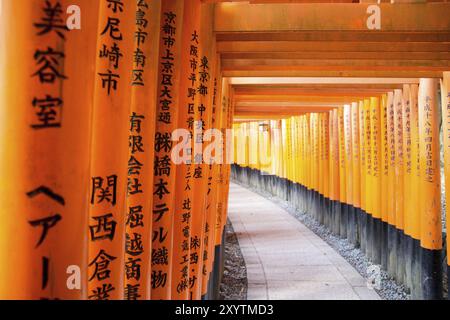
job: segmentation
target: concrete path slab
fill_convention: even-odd
[[[230,184],[229,216],[234,228],[247,266],[248,286],[248,300],[284,299],[288,300],[299,299],[328,300],[376,300],[380,298],[375,291],[367,287],[365,279],[343,258],[325,242],[282,208],[270,201],[255,193],[236,184]]]

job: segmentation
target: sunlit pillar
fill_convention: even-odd
[[[419,188],[420,204],[421,226],[421,260],[422,268],[421,272],[423,299],[440,299],[442,296],[442,267],[441,263],[442,245],[441,196],[439,141],[439,117],[437,87],[438,83],[436,79],[421,79],[419,87],[419,96],[418,101],[419,133],[420,181]]]

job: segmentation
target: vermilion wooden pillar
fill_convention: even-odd
[[[371,97],[370,102],[370,113],[371,121],[370,119],[371,133],[371,164],[372,168],[371,172],[372,176],[371,190],[372,194],[371,198],[372,200],[372,237],[373,241],[372,246],[372,261],[376,264],[381,264],[382,246],[381,232],[382,228],[381,217],[382,217],[381,210],[381,156],[382,158],[381,149],[381,123],[380,100],[378,97]]]
[[[178,127],[179,132],[174,139],[180,148],[172,156],[177,158],[176,175],[173,232],[173,242],[172,287],[171,298],[177,300],[187,300],[189,296],[189,281],[191,274],[190,258],[191,226],[194,195],[193,177],[194,169],[192,155],[192,141],[194,130],[194,117],[195,109],[199,103],[199,96],[197,92],[199,83],[198,76],[198,66],[200,62],[199,49],[201,39],[199,38],[200,24],[201,0],[187,1],[184,6],[183,27],[181,41],[181,72],[179,90]]]
[[[358,237],[356,239],[358,245],[360,242],[360,219],[362,214],[360,208],[361,210],[361,189],[360,185],[361,183],[360,176],[361,178],[360,157],[360,145],[359,122],[359,106],[357,102],[353,102],[351,106],[351,120],[352,142],[352,157],[353,179],[352,188],[353,200],[353,204],[355,211],[357,234]]]
[[[126,204],[129,123],[131,96],[133,44],[135,25],[134,18],[136,11],[136,0],[124,0],[122,4],[112,5],[107,0],[101,0],[100,5],[100,18],[97,33],[97,51],[96,58],[93,124],[91,149],[89,225],[89,287],[88,298],[94,300],[123,299],[124,293],[125,216]],[[141,240],[136,235],[127,240],[128,246],[127,251],[132,250],[138,253],[141,249]],[[121,52],[122,56],[109,53],[116,50]]]
[[[202,297],[213,298],[213,292],[210,292],[211,288],[210,284],[211,278],[211,274],[213,270],[214,257],[215,223],[217,209],[218,197],[219,181],[218,177],[219,173],[219,166],[224,160],[224,142],[221,127],[222,108],[220,108],[221,82],[221,76],[219,58],[216,54],[213,83],[212,102],[211,133],[206,134],[205,139],[210,142],[209,146],[204,151],[213,158],[205,159],[210,167],[207,186],[206,222],[204,228],[204,244],[202,276],[202,286],[201,293]],[[214,152],[209,152],[210,148],[214,148]]]
[[[340,185],[340,163],[339,140],[339,128],[338,109],[333,109],[330,115],[331,119],[330,130],[330,143],[331,157],[332,175],[333,175],[331,188],[333,191],[333,207],[332,211],[333,221],[333,230],[334,234],[339,235],[340,233],[340,192],[341,194]]]
[[[333,111],[331,110],[328,112],[329,116],[329,121],[328,125],[329,131],[328,137],[329,145],[329,160],[330,158],[329,164],[328,172],[329,170],[329,198],[331,203],[330,224],[330,228],[333,232],[334,220],[334,201],[336,200],[335,195],[335,189],[334,185],[335,177],[334,179],[335,174],[334,165],[335,156],[333,136],[334,127],[333,118]],[[303,158],[303,153],[302,156]]]
[[[144,3],[137,1],[134,36],[133,67],[131,83],[132,87],[131,108],[129,116],[129,153],[127,161],[128,167],[128,186],[126,216],[126,239],[140,238],[142,242],[142,250],[134,251],[126,249],[124,265],[125,275],[124,300],[150,300],[152,246],[153,194],[153,176],[155,169],[159,172],[166,170],[167,161],[163,159],[154,165],[154,146],[157,92],[157,80],[158,76],[157,69],[159,54],[159,35],[161,0],[152,0]]]
[[[354,177],[353,160],[352,162],[353,154],[352,129],[352,109],[351,105],[344,105],[344,124],[345,146],[345,151],[346,181],[346,199],[345,208],[347,216],[347,237],[351,243],[356,244],[356,235],[357,231],[356,226],[356,221],[354,211],[353,186],[354,182]]]
[[[344,108],[340,107],[338,110],[338,126],[339,156],[339,168],[340,188],[339,186],[341,207],[340,214],[341,212],[340,221],[340,236],[346,238],[347,236],[347,229],[348,223],[346,211],[344,208],[343,204],[345,204],[347,200],[346,176],[345,155],[345,133]]]
[[[233,94],[230,83],[225,79],[222,84],[222,97],[225,98],[223,102],[224,114],[222,118],[222,124],[225,129],[226,134],[225,139],[225,154],[226,160],[222,169],[222,173],[221,177],[223,186],[221,200],[221,209],[216,213],[220,214],[220,218],[216,219],[216,244],[221,243],[223,232],[226,222],[227,218],[228,202],[229,186],[230,182],[230,150],[231,146],[229,142],[230,141],[229,136],[231,127],[233,122],[234,108],[233,98]],[[219,231],[217,231],[218,227]]]
[[[87,0],[59,1],[2,1],[0,16],[0,142],[3,151],[0,161],[0,197],[2,205],[0,211],[0,299],[84,299],[87,295],[87,231],[87,220],[91,121],[98,14],[98,5]],[[76,5],[83,13],[79,29],[67,30],[66,19],[72,16],[65,13],[70,5]],[[49,16],[59,20],[56,24],[49,24]]]
[[[222,237],[223,227],[227,222],[222,220],[226,217],[224,212],[226,207],[225,205],[227,184],[226,173],[227,175],[226,168],[227,164],[226,159],[226,153],[224,162],[219,168],[219,197],[217,207],[215,229],[215,247],[220,246]],[[224,79],[222,83],[221,98],[219,102],[222,109],[221,126],[226,129],[227,124],[230,105],[230,86],[228,80]],[[238,148],[237,148],[238,153],[244,152]],[[240,135],[242,141],[242,132]],[[240,154],[237,154],[238,159]]]
[[[396,137],[395,132],[395,125],[394,96],[394,92],[388,92],[387,103],[387,125],[388,155],[389,163],[388,162],[387,192],[388,230],[388,273],[393,277],[395,277],[397,270],[397,227],[395,203],[395,176],[396,160],[395,141]]]
[[[318,138],[317,142],[318,148],[318,160],[317,164],[318,164],[317,168],[318,176],[318,197],[317,202],[318,207],[317,218],[319,223],[323,224],[323,217],[324,211],[322,206],[324,193],[324,174],[323,170],[324,158],[324,150],[323,143],[324,139],[323,134],[323,114],[318,112],[317,134]],[[293,161],[288,159],[288,163],[291,164]],[[289,126],[289,135],[291,126]]]
[[[324,216],[324,221],[329,228],[330,222],[330,200],[329,202],[330,196],[330,143],[329,134],[330,130],[329,125],[329,113],[327,112],[323,114],[323,130],[322,134],[323,136],[323,159],[322,174],[324,177],[323,187],[324,203],[323,209],[325,217]],[[295,164],[294,168],[298,168],[298,164]]]
[[[366,245],[366,233],[363,229],[365,228],[366,210],[366,182],[365,184],[366,177],[365,158],[366,160],[365,149],[366,144],[365,139],[365,125],[364,127],[365,116],[364,101],[360,100],[358,104],[359,122],[359,134],[360,156],[360,198],[361,208],[363,212],[360,225],[361,229],[361,236],[363,237],[361,240],[361,248],[365,253]]]
[[[183,29],[183,15],[185,1],[181,0],[162,1],[160,23],[159,55],[158,68],[156,126],[155,131],[154,164],[169,158],[168,163],[163,170],[157,170],[154,175],[153,186],[153,209],[151,279],[151,300],[164,300],[171,299],[172,276],[173,232],[173,225],[175,209],[174,205],[176,169],[175,165],[171,158],[174,145],[172,138],[173,131],[178,128],[178,121],[179,99],[181,94],[186,94],[179,91],[181,57],[182,55],[181,49]]]
[[[410,200],[412,183],[411,174],[412,161],[411,156],[411,105],[410,89],[409,85],[404,85],[402,93],[402,116],[403,138],[403,156],[404,160],[403,173],[404,199],[404,232],[406,236],[411,236],[411,212],[412,212]]]
[[[231,146],[229,142],[231,137],[230,136],[230,128],[231,130],[233,120],[235,107],[234,102],[234,92],[230,85],[228,90],[229,94],[228,104],[226,106],[224,121],[225,132],[226,132],[225,138],[226,152],[225,151],[226,159],[225,172],[223,177],[224,179],[224,188],[225,186],[223,197],[224,209],[222,212],[222,217],[221,219],[222,223],[222,227],[221,229],[223,233],[226,222],[228,214],[228,199],[229,195],[230,173],[231,168],[230,163],[230,154],[231,156],[230,148]],[[229,82],[223,82],[227,84]],[[222,233],[220,235],[222,238]]]
[[[411,133],[411,186],[410,190],[411,212],[411,235],[413,243],[411,267],[412,276],[411,277],[412,282],[411,295],[413,299],[418,299],[422,297],[422,287],[420,284],[420,271],[421,267],[420,262],[420,222],[420,197],[417,196],[420,191],[419,187],[420,183],[420,178],[419,135],[418,106],[418,85],[414,84],[410,86],[410,101],[411,115],[410,119]]]
[[[388,238],[388,231],[389,227],[388,222],[388,200],[390,196],[388,193],[389,183],[388,185],[389,169],[389,158],[388,125],[387,127],[388,111],[387,105],[388,103],[388,95],[384,94],[381,98],[380,103],[380,153],[380,177],[381,181],[380,198],[381,226],[381,265],[383,269],[388,270],[389,245]]]
[[[411,192],[413,187],[412,168],[413,164],[412,157],[412,111],[411,88],[408,84],[403,86],[402,106],[403,146],[403,152],[404,164],[403,169],[404,203],[404,242],[403,247],[405,263],[405,285],[409,288],[413,287],[412,278],[413,250],[413,238],[411,237],[413,230],[413,212],[416,208],[413,207],[414,203],[411,198],[414,197]]]
[[[394,111],[395,141],[394,139],[395,155],[395,187],[394,191],[395,199],[395,212],[397,232],[397,254],[396,252],[397,265],[396,280],[401,283],[403,283],[405,278],[405,263],[403,245],[404,247],[404,190],[403,169],[404,165],[403,142],[403,136],[404,132],[403,125],[403,115],[402,90],[395,90],[393,102]]]
[[[363,103],[364,113],[364,118],[363,122],[364,130],[364,137],[365,165],[365,171],[364,173],[365,177],[364,181],[365,183],[365,187],[364,196],[365,200],[366,224],[363,232],[365,232],[366,236],[366,256],[370,259],[372,259],[373,249],[373,227],[372,229],[373,221],[373,199],[372,186],[373,182],[372,169],[372,137],[371,118],[370,99],[364,99]]]
[[[443,72],[443,80],[441,83],[442,115],[444,152],[444,163],[445,185],[447,186],[445,195],[446,197],[446,203],[449,204],[450,202],[450,160],[450,72]],[[449,245],[450,241],[450,237],[447,237],[447,275],[450,275],[450,257],[448,253],[450,250]],[[446,229],[450,231],[450,216],[446,216]]]
[[[199,33],[198,72],[198,78],[197,93],[199,96],[199,103],[194,108],[194,120],[195,118],[193,137],[194,148],[193,153],[193,187],[195,191],[193,197],[193,205],[191,231],[190,276],[191,281],[189,298],[195,300],[201,299],[202,276],[203,260],[203,251],[204,231],[206,219],[206,211],[207,203],[206,194],[208,189],[209,166],[204,162],[203,151],[205,146],[203,134],[211,127],[212,105],[212,99],[214,87],[213,79],[214,77],[214,66],[216,56],[212,31],[212,27],[211,4],[203,4],[200,17],[201,21]]]
[[[438,84],[437,79],[420,79],[418,103],[419,133],[420,181],[419,186],[421,225],[421,262],[422,266],[421,275],[422,294],[424,299],[440,299],[442,296],[442,267],[441,262],[442,240],[441,204],[439,141],[439,117],[437,87]]]

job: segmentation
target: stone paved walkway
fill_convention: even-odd
[[[325,242],[287,212],[275,204],[259,195],[236,184],[230,184],[229,217],[237,234],[240,246],[247,266],[248,282],[248,300],[303,299],[315,299],[363,300],[381,299],[375,291],[367,288],[365,279],[343,258]]]

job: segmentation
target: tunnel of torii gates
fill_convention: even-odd
[[[450,80],[450,3],[418,1],[395,3],[355,3],[351,1],[269,1],[131,0],[0,0],[0,299],[216,299],[223,266],[223,232],[227,216],[229,178],[284,198],[363,250],[371,261],[382,266],[397,282],[405,285],[414,298],[435,299],[443,297],[447,270],[441,204],[441,178],[450,185],[449,87]],[[182,156],[185,161],[175,163],[173,154]],[[444,171],[440,170],[440,150],[443,155]],[[173,135],[177,128],[188,135]]]

